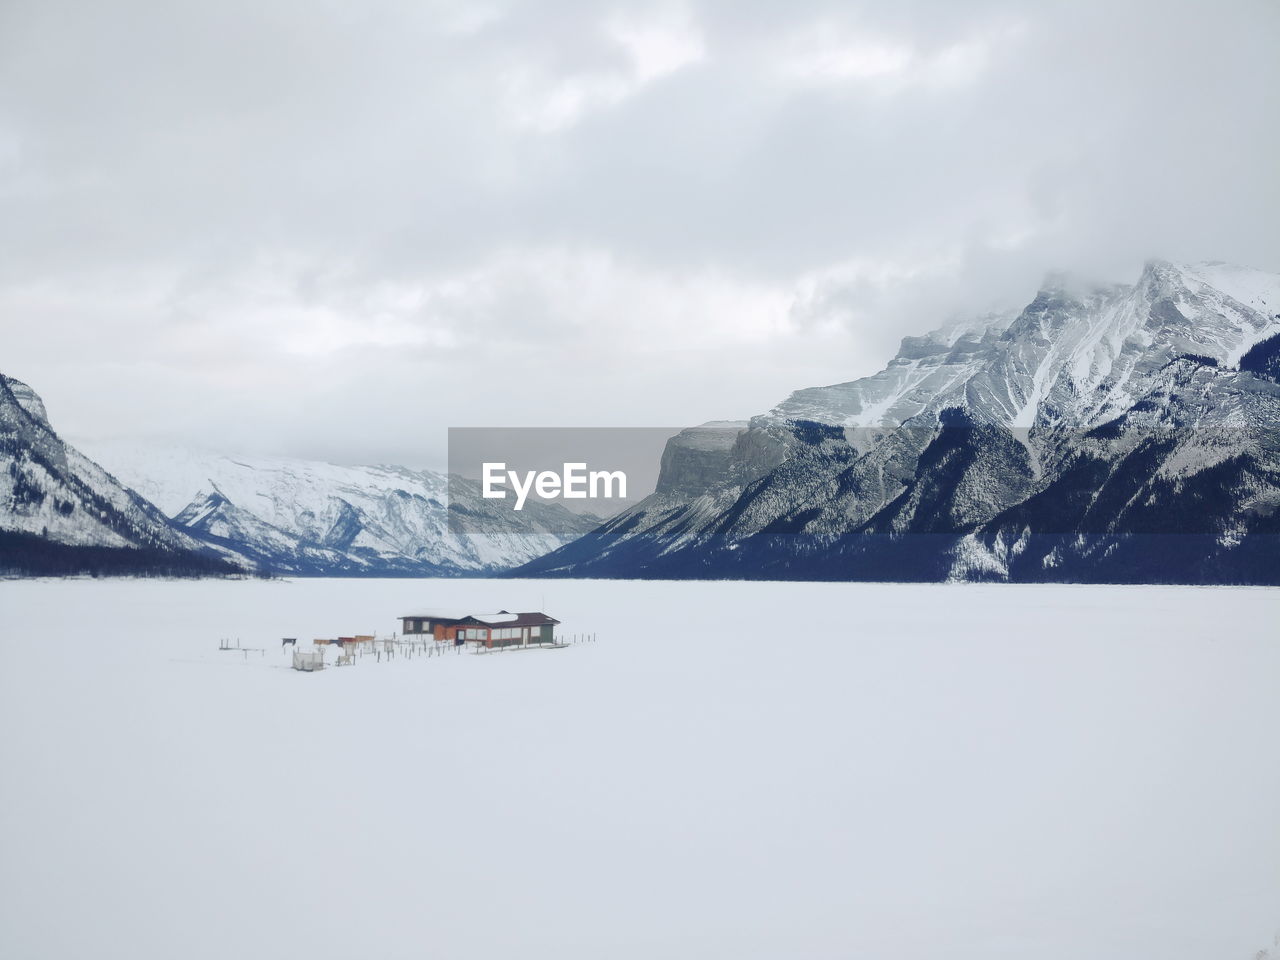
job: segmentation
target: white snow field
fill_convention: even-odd
[[[1248,960],[1274,943],[1280,915],[1280,590],[1238,589],[532,581],[317,580],[286,582],[78,581],[0,582],[0,956],[7,958],[372,958],[972,958],[976,960]],[[290,670],[278,640],[397,629],[396,616],[429,607],[543,609],[599,642],[554,650],[373,662],[308,675]],[[218,652],[219,637],[267,648],[266,655]]]

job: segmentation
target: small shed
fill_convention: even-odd
[[[295,647],[292,657],[292,669],[307,672],[313,672],[324,669],[324,655],[322,647],[314,650],[299,649]]]

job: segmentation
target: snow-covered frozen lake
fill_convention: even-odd
[[[1235,589],[598,582],[316,580],[291,582],[0,582],[0,955],[9,958],[652,958],[972,958],[976,960],[1251,960],[1280,930],[1280,591]],[[306,676],[288,669],[278,640],[397,629],[396,615],[436,607],[543,609],[599,641],[565,649],[373,663]],[[268,648],[265,656],[218,653],[219,637]]]

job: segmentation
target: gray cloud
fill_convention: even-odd
[[[1050,268],[1125,279],[1149,256],[1231,260],[1280,269],[1278,147],[1280,10],[1265,0],[1218,3],[763,3],[381,3],[67,4],[11,2],[0,8],[0,308],[6,373],[33,381],[68,434],[194,438],[217,446],[354,460],[440,461],[445,425],[663,423],[751,415],[801,386],[852,378],[878,368],[898,337],[968,311],[1027,298]]]

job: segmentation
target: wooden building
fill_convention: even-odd
[[[437,641],[459,644],[474,643],[490,648],[555,643],[554,628],[561,622],[540,612],[512,613],[504,610],[491,614],[456,614],[430,613],[402,616],[402,634],[408,637],[430,636]]]

